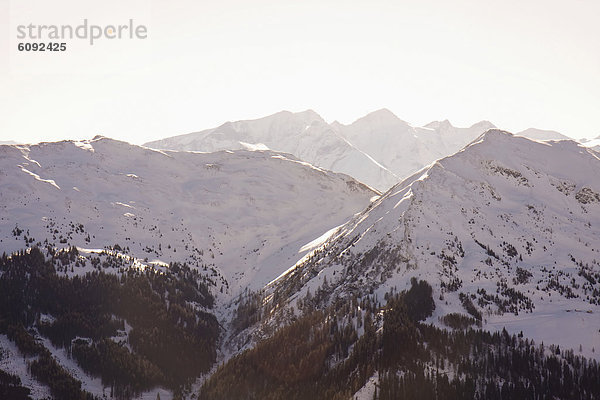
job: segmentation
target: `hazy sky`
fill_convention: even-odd
[[[0,0],[1,43],[4,55],[0,59],[0,139],[30,142],[71,138],[90,138],[98,134],[137,143],[217,126],[226,121],[261,117],[281,110],[300,111],[312,108],[327,120],[347,123],[384,106],[415,126],[435,120],[449,119],[455,126],[468,126],[484,118],[505,129],[517,132],[528,127],[552,129],[576,138],[600,136],[600,107],[600,0],[496,0],[296,1],[276,0],[162,1]],[[65,53],[26,54],[17,52],[16,24],[79,24],[85,19],[97,24],[124,23],[131,18],[148,28],[147,40],[100,41],[91,46],[83,40],[68,41]]]

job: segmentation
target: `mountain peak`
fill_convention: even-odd
[[[392,112],[385,108],[383,108],[369,113],[363,117],[357,120],[352,124],[359,124],[363,123],[379,125],[398,125],[396,124],[408,125],[407,123],[399,118]]]
[[[443,300],[436,303],[436,314],[430,321],[457,311],[468,312],[463,299],[472,298],[474,314],[486,329],[509,329],[513,332],[522,331],[536,340],[571,348],[593,341],[597,334],[597,327],[589,329],[588,325],[598,312],[597,300],[586,299],[586,279],[573,266],[583,266],[598,262],[590,247],[598,244],[600,195],[600,159],[572,141],[538,142],[498,129],[489,129],[463,150],[442,159],[415,173],[389,190],[369,208],[339,229],[340,234],[327,242],[311,260],[297,265],[293,276],[279,286],[287,290],[306,280],[304,294],[327,275],[331,299],[351,295],[361,297],[360,291],[382,295],[391,289],[408,287],[411,275],[427,280],[433,288],[433,298]],[[539,329],[539,324],[549,315],[576,323],[585,339],[571,339],[568,334],[555,335],[552,329]],[[568,291],[542,285],[564,275]],[[564,312],[567,301],[572,301],[570,308],[592,310],[573,317]],[[373,280],[371,276],[382,276],[381,282]],[[521,280],[518,276],[523,273],[529,278]],[[526,317],[513,318],[526,313]]]
[[[570,140],[572,139],[558,132],[551,130],[546,130],[534,128],[529,128],[516,134],[525,137],[532,139],[537,140]]]
[[[300,112],[293,112],[284,110],[258,120],[269,119],[285,119],[300,120],[309,123],[317,121],[321,122],[325,122],[321,116],[312,109],[308,109]]]
[[[469,128],[474,129],[493,129],[497,127],[492,123],[491,122],[486,120],[482,120],[474,124]]]
[[[439,125],[439,129],[442,131],[450,130],[454,127],[448,119],[444,119],[446,120],[441,121]]]
[[[399,119],[393,112],[386,108],[382,108],[369,113],[364,117],[377,118],[381,118],[398,120]]]
[[[297,115],[314,119],[321,120],[322,120],[322,118],[318,113],[311,109],[307,109],[307,110],[301,112],[295,113]]]
[[[449,120],[447,119],[446,119],[442,121],[433,121],[423,127],[441,131],[446,130],[450,130],[448,129],[453,128],[453,126]]]
[[[504,140],[506,139],[515,136],[511,133],[497,128],[491,128],[493,129],[489,129],[479,136],[474,142],[497,140]]]

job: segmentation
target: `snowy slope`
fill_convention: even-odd
[[[364,208],[376,193],[347,176],[321,170],[287,155],[270,151],[227,151],[208,154],[177,152],[161,152],[97,136],[94,140],[79,142],[67,141],[26,146],[0,146],[0,251],[9,253],[39,243],[62,247],[73,245],[87,249],[99,249],[117,244],[122,248],[128,247],[131,258],[166,263],[177,261],[207,269],[215,286],[213,291],[225,301],[247,287],[260,287],[301,258],[309,249],[300,249],[305,245]]]
[[[30,389],[30,396],[34,399],[45,399],[50,398],[50,392],[49,388],[39,382],[34,378],[29,370],[27,363],[32,359],[31,357],[23,356],[19,351],[16,345],[4,334],[0,334],[0,370],[16,375],[20,378],[23,386]]]
[[[374,160],[340,136],[314,111],[309,110],[304,112],[294,113],[284,111],[260,119],[244,121],[228,122],[216,128],[169,138],[145,144],[146,146],[159,149],[190,150],[210,152],[224,150],[267,148],[292,154],[305,161],[326,169],[347,174],[378,189],[387,189],[398,181],[398,177],[380,165]]]
[[[107,259],[100,251],[107,248],[121,259],[124,267],[142,268],[151,263],[161,268],[171,262],[185,262],[200,270],[218,300],[213,311],[226,327],[229,303],[243,290],[261,288],[326,239],[332,227],[341,225],[368,205],[378,193],[348,176],[323,170],[281,152],[243,150],[202,153],[158,151],[101,137],[86,141],[67,141],[34,145],[0,145],[0,252],[10,253],[33,245],[61,248],[77,246],[81,257]],[[1,369],[18,374],[26,386],[32,389],[34,398],[45,398],[49,388],[37,383],[29,374],[14,345],[0,336],[0,351],[9,357],[0,360]],[[46,345],[61,365],[83,384],[84,389],[100,397],[107,390],[97,378],[89,376],[61,349],[53,347],[46,339]],[[171,393],[160,387],[142,394],[142,398],[155,399],[159,392],[164,399],[171,398]],[[91,272],[94,267],[88,263],[63,272],[70,276]],[[118,269],[108,268],[106,272],[119,273]]]
[[[434,163],[395,186],[366,210],[344,226],[324,245],[269,286],[268,291],[289,299],[288,306],[293,308],[296,300],[321,289],[331,298],[374,293],[380,299],[391,289],[403,290],[410,286],[410,277],[425,279],[433,286],[436,311],[429,321],[441,325],[439,318],[453,312],[468,314],[465,304],[472,303],[480,314],[485,329],[501,329],[504,325],[511,332],[521,332],[539,342],[554,343],[579,353],[598,358],[600,349],[600,155],[572,141],[536,142],[498,130],[489,130],[459,153]]]

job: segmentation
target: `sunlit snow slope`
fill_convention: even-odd
[[[86,249],[102,249],[108,246],[118,245],[134,257],[149,262],[185,262],[210,273],[215,292],[227,299],[246,287],[260,287],[301,258],[311,248],[304,246],[334,227],[340,225],[368,205],[375,192],[347,176],[318,169],[291,156],[270,151],[226,151],[208,154],[177,152],[161,152],[98,136],[93,140],[79,142],[67,141],[26,146],[12,145],[0,146],[0,250],[7,253],[38,244],[65,247],[73,245]]]
[[[522,330],[527,337],[579,351],[588,356],[597,357],[600,350],[600,155],[572,141],[536,142],[498,130],[489,130],[460,152],[436,162],[395,186],[365,211],[346,224],[325,244],[270,286],[269,290],[279,292],[277,298],[290,298],[290,306],[309,292],[328,293],[328,299],[373,293],[380,299],[391,289],[403,290],[410,286],[410,277],[425,279],[433,286],[436,309],[430,321],[440,325],[439,317],[455,312],[480,318],[484,328],[497,329],[504,327],[515,334]]]

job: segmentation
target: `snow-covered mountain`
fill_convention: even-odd
[[[600,155],[572,141],[537,142],[494,129],[488,131],[455,155],[439,160],[396,185],[367,209],[342,227],[323,245],[267,287],[267,299],[278,298],[278,307],[295,309],[298,300],[319,298],[323,305],[331,304],[332,298],[347,299],[373,294],[380,299],[392,289],[398,291],[408,289],[412,277],[428,281],[433,287],[436,309],[429,321],[439,325],[443,316],[453,313],[470,314],[481,321],[485,329],[506,329],[517,334],[522,330],[526,337],[572,349],[578,354],[597,357],[600,347]]]
[[[285,111],[256,120],[228,122],[216,128],[146,143],[148,147],[160,149],[208,151],[243,149],[263,149],[267,148],[292,154],[299,158],[312,164],[326,169],[347,174],[378,190],[385,191],[405,177],[437,159],[456,152],[493,125],[485,120],[468,128],[455,128],[447,121],[431,123],[422,128],[416,128],[401,120],[388,110],[383,109],[371,113],[349,125],[344,125],[336,121],[330,125],[312,110],[296,113]]]
[[[340,135],[391,171],[401,180],[436,160],[455,153],[487,130],[496,127],[488,121],[482,121],[468,128],[456,128],[448,120],[433,122],[423,127],[414,127],[399,118],[386,108],[371,113],[349,125],[335,124],[334,128]]]
[[[326,169],[347,174],[383,192],[408,176],[436,160],[454,154],[487,130],[496,127],[488,121],[481,121],[467,128],[454,127],[448,120],[432,122],[422,127],[415,127],[399,118],[386,108],[367,115],[348,125],[335,122],[329,124],[312,110],[296,113],[285,111],[255,120],[228,122],[216,128],[146,143],[146,146],[159,149],[206,151],[245,149],[270,149],[290,153],[303,160]],[[517,134],[536,140],[565,140],[569,138],[557,132],[530,128]]]
[[[229,326],[229,304],[242,292],[261,288],[326,239],[334,228],[344,223],[366,207],[379,193],[348,176],[323,170],[289,155],[268,150],[258,151],[241,150],[206,153],[159,151],[98,136],[92,140],[0,146],[0,254],[8,254],[38,246],[53,266],[49,277],[55,284],[29,282],[9,273],[12,258],[2,257],[0,280],[3,304],[23,304],[15,299],[16,293],[53,290],[58,281],[65,285],[91,282],[100,271],[123,278],[142,274],[141,280],[161,275],[164,283],[153,287],[141,303],[146,304],[154,296],[156,317],[187,310],[170,321],[158,340],[172,352],[179,344],[184,346],[197,338],[194,369],[188,368],[185,379],[195,378],[210,366],[218,337],[227,332],[216,325]],[[122,365],[127,360],[132,376],[128,382],[121,382],[119,390],[135,386],[143,398],[171,398],[179,384],[165,378],[150,383],[134,371],[132,360],[145,360],[162,348],[152,340],[149,348],[131,340],[130,333],[138,339],[152,329],[136,318],[143,310],[130,315],[124,310],[112,309],[110,318],[123,319],[123,328],[111,333],[102,327],[102,338],[82,332],[82,314],[95,321],[104,321],[107,303],[72,316],[77,305],[65,300],[76,295],[77,291],[66,288],[62,296],[53,296],[60,306],[50,312],[37,310],[38,320],[23,322],[35,339],[44,345],[35,355],[23,354],[23,344],[11,336],[15,325],[5,325],[5,309],[0,310],[0,374],[14,374],[35,399],[48,397],[67,398],[63,391],[68,382],[101,399],[112,387],[106,371],[90,370],[90,365],[75,359],[46,328],[65,323],[88,344],[111,343],[125,344],[127,350],[102,356],[105,361]],[[185,365],[184,358],[172,361],[165,355],[153,360],[149,370],[167,372]],[[39,360],[47,350],[54,360],[35,372],[27,366]],[[43,377],[50,369],[67,371],[46,382]],[[169,344],[167,338],[177,335],[178,330],[187,329],[186,335]],[[108,295],[97,283],[89,283],[99,294]],[[26,307],[39,307],[33,294]],[[179,323],[183,315],[188,315],[198,326],[188,321]],[[165,283],[176,289],[168,294],[164,292]],[[0,383],[0,398],[4,397],[5,381]],[[50,301],[43,301],[42,308],[50,307]],[[212,295],[201,294],[207,289]]]
[[[449,314],[471,315],[487,330],[506,330],[596,358],[600,353],[600,154],[573,141],[533,141],[492,128],[461,150],[424,167],[381,195],[347,175],[325,171],[293,156],[269,150],[261,138],[270,117],[254,127],[254,121],[234,123],[206,134],[207,140],[231,133],[230,145],[240,144],[240,149],[204,153],[156,150],[100,137],[85,141],[0,146],[0,250],[7,253],[36,245],[45,250],[57,269],[51,275],[65,278],[99,269],[121,275],[127,268],[144,271],[151,265],[172,285],[167,295],[157,283],[154,294],[164,319],[171,316],[177,329],[186,329],[191,321],[209,320],[215,313],[220,327],[216,331],[196,329],[212,345],[222,344],[217,361],[223,361],[255,343],[252,338],[281,338],[282,327],[307,309],[334,308],[355,333],[337,339],[351,343],[364,333],[360,304],[383,308],[386,293],[409,289],[413,277],[430,282],[436,309],[426,322],[443,327]],[[312,119],[308,144],[320,134],[346,142],[349,155],[362,154],[381,171],[389,171],[371,153],[395,168],[418,168],[417,160],[441,156],[430,149],[451,149],[492,124],[483,122],[468,128],[454,128],[447,120],[416,129],[383,109],[347,126],[338,123],[321,125],[314,113],[305,113],[299,125],[290,125],[295,115],[281,112],[279,123],[271,120],[270,135],[288,137]],[[53,315],[38,309],[36,318],[30,319],[27,334],[40,340],[57,362],[90,393],[100,396],[107,391],[106,375],[90,374],[70,355],[67,347],[50,343],[48,325],[80,320],[58,312]],[[134,356],[147,357],[154,350],[139,345],[140,331],[154,344],[153,322],[148,326],[123,311],[108,318],[123,318],[123,327],[103,338],[76,337],[91,345],[108,340],[123,344]],[[9,357],[0,356],[0,368],[19,376],[37,399],[50,395],[47,385],[40,384],[27,365],[41,355],[23,357],[7,333],[0,335],[0,346]],[[171,262],[184,262],[200,273],[203,283],[189,293],[189,281],[198,278],[165,265]],[[147,384],[143,398],[169,398],[173,391]],[[195,295],[206,283],[217,298],[216,308]],[[398,143],[406,144],[402,151],[417,156],[400,159],[390,149]],[[63,249],[77,245],[79,254],[51,251],[46,247]],[[381,328],[383,314],[376,315],[370,326]],[[250,141],[240,141],[243,131],[257,135]],[[35,288],[45,292],[44,280],[37,279]],[[5,298],[28,309],[11,295]],[[15,279],[14,284],[27,284],[27,279]],[[327,154],[313,148],[315,157]],[[3,272],[5,283],[12,274]]]
[[[268,151],[225,151],[208,154],[158,151],[102,137],[86,141],[67,141],[26,146],[16,145],[0,146],[0,250],[8,254],[39,242],[61,248],[73,245],[87,249],[100,249],[116,245],[126,249],[133,258],[157,263],[186,262],[190,265],[210,268],[216,292],[228,298],[242,289],[260,287],[300,259],[311,247],[306,245],[362,210],[377,193],[348,176],[325,171],[285,154]]]
[[[398,177],[365,153],[341,136],[314,111],[309,110],[305,112],[295,113],[284,111],[259,119],[246,121],[228,122],[216,128],[146,143],[145,146],[160,149],[213,152],[212,151],[246,149],[270,149],[292,154],[300,159],[317,166],[330,170],[347,174],[380,190],[386,189],[398,181]]]
[[[526,137],[530,139],[541,141],[554,140],[570,140],[572,139],[555,131],[549,130],[544,130],[533,128],[529,128],[525,130],[517,133],[515,135]]]

